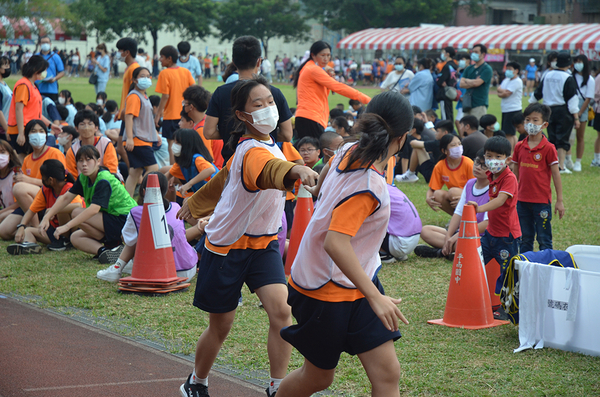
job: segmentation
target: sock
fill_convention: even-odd
[[[565,158],[566,161],[572,161],[572,155],[568,155],[568,153]]]
[[[269,389],[270,394],[271,394],[277,391],[281,382],[284,379],[271,378]]]
[[[575,162],[577,163],[581,163],[582,158],[581,160],[581,158],[577,158]]]
[[[198,384],[203,385],[207,387],[208,385],[208,378],[199,378],[196,376],[195,369],[194,370],[190,378],[190,383],[193,384]]]
[[[125,268],[126,262],[119,258],[118,258],[115,264],[116,266],[117,264],[118,268],[122,270],[123,268],[124,266]]]
[[[595,162],[600,162],[600,153],[594,153],[594,159],[597,161]]]

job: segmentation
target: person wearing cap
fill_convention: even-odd
[[[525,69],[527,73],[526,88],[524,95],[529,96],[533,92],[535,83],[538,79],[538,68],[535,62],[535,58],[530,58],[528,64]]]
[[[542,80],[529,101],[529,103],[534,103],[544,99],[544,104],[551,107],[551,114],[547,129],[549,141],[555,145],[558,153],[560,174],[571,174],[572,172],[565,167],[565,162],[566,154],[570,147],[569,140],[572,128],[579,128],[580,124],[578,115],[579,111],[579,100],[577,94],[577,84],[575,79],[568,71],[572,64],[571,55],[567,52],[560,52],[557,57],[556,69],[548,72]]]

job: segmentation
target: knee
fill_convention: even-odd
[[[335,371],[326,371],[324,370],[317,373],[312,372],[311,377],[311,383],[313,387],[312,391],[316,392],[321,391],[326,389],[333,383]]]
[[[436,201],[441,203],[441,202],[449,200],[448,199],[448,191],[440,190],[436,190],[434,193],[434,198]]]
[[[232,327],[233,323],[233,319],[229,320],[222,321],[210,321],[208,329],[221,343],[224,342]]]
[[[13,187],[13,195],[16,199],[20,199],[28,194],[30,184],[23,182],[17,182]]]
[[[271,307],[268,313],[270,323],[276,326],[283,327],[291,324],[291,307],[284,301],[279,302]]]

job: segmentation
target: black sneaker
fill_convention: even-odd
[[[65,237],[60,237],[60,239],[52,242],[46,246],[51,251],[64,251],[72,246],[71,242],[70,244],[70,239]]]
[[[42,250],[42,247],[36,243],[26,242],[21,243],[16,243],[12,244],[7,247],[7,252],[12,255],[18,255],[37,254],[41,254]]]
[[[276,392],[273,392],[272,395],[269,391],[270,387],[271,386],[267,387],[265,391],[266,391],[267,397],[274,397],[276,396]]]
[[[208,387],[200,384],[191,384],[190,381],[192,375],[190,374],[187,379],[185,383],[180,386],[180,390],[182,397],[210,397],[208,393]]]
[[[510,318],[508,314],[505,311],[502,306],[500,306],[497,311],[496,310],[493,314],[494,319],[497,320],[502,320],[506,321],[511,319]]]
[[[425,245],[421,244],[423,245],[418,245],[414,250],[415,255],[425,258],[438,258],[442,257],[442,250],[437,248],[432,247],[428,245]]]
[[[124,247],[125,246],[121,245],[118,246],[111,249],[106,249],[101,252],[98,256],[98,259],[99,263],[104,264],[114,264],[119,258],[120,255]]]
[[[386,263],[387,264],[392,263],[396,261],[396,258],[390,254],[388,253],[380,253],[380,259],[382,263]]]

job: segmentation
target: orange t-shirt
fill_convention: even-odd
[[[449,167],[446,159],[438,161],[432,173],[429,186],[432,190],[440,190],[445,185],[449,189],[454,187],[463,188],[468,180],[473,178],[473,162],[469,157],[462,156],[461,162],[457,168],[451,169]]]
[[[18,103],[23,103],[26,107],[30,99],[29,88],[24,84],[20,84],[22,85],[17,86],[14,93],[14,100],[15,104]],[[11,135],[18,135],[18,129],[17,125],[13,126],[9,125],[7,133]],[[5,117],[8,122],[8,115],[5,115]],[[26,122],[24,125],[25,126]]]
[[[129,95],[126,100],[126,115],[130,114],[135,117],[139,117],[141,106],[141,102],[140,98],[136,95]],[[134,146],[152,146],[152,142],[147,142],[140,139],[134,136]],[[126,143],[124,140],[123,144],[125,147]]]
[[[198,156],[195,160],[195,166],[199,173],[209,168],[214,168],[212,164],[202,157]],[[171,175],[180,180],[184,184],[188,182],[185,177],[180,167],[177,163],[174,163],[169,171]],[[194,192],[190,189],[185,195],[181,195],[181,193],[177,192],[178,196],[186,198],[192,196]],[[210,176],[204,180],[207,182],[212,178]]]
[[[192,128],[198,133],[204,144],[213,158],[213,161],[215,156],[214,156],[212,148],[213,144],[213,141],[205,138],[203,130],[205,122],[205,118],[204,118]]]
[[[183,94],[186,88],[195,84],[195,80],[188,69],[178,66],[174,66],[161,71],[158,77],[155,92],[159,94],[166,94],[170,96],[165,106],[163,117],[164,120],[179,120],[182,108]]]
[[[39,212],[52,207],[55,203],[58,197],[69,191],[73,184],[68,181],[63,187],[59,196],[58,196],[55,196],[54,192],[52,188],[42,187],[38,192],[29,208],[33,213],[39,213]],[[71,204],[79,203],[84,207],[86,207],[82,200],[82,197],[77,195],[72,201]],[[55,228],[59,226],[58,220],[55,217],[50,223]]]
[[[32,153],[26,156],[23,162],[21,169],[24,175],[37,179],[42,179],[40,171],[40,167],[46,160],[51,159],[56,159],[60,161],[66,168],[66,162],[65,157],[61,151],[52,147],[48,147],[38,158],[34,158]]]
[[[126,69],[123,75],[123,82],[121,98],[120,105],[120,109],[123,110],[124,108],[127,96],[129,93],[129,89],[132,82],[132,75],[134,70],[140,66],[137,62],[134,62]],[[120,111],[116,118],[119,119]]]
[[[116,174],[118,170],[118,159],[115,148],[112,144],[108,144],[104,152],[100,152],[100,158],[103,162],[103,166],[107,168],[111,173]],[[79,174],[77,168],[76,160],[76,156],[71,146],[66,155],[66,167],[69,172],[76,178],[77,178]],[[94,146],[96,146],[101,137],[95,137],[94,142]],[[99,146],[95,148],[100,149]]]

